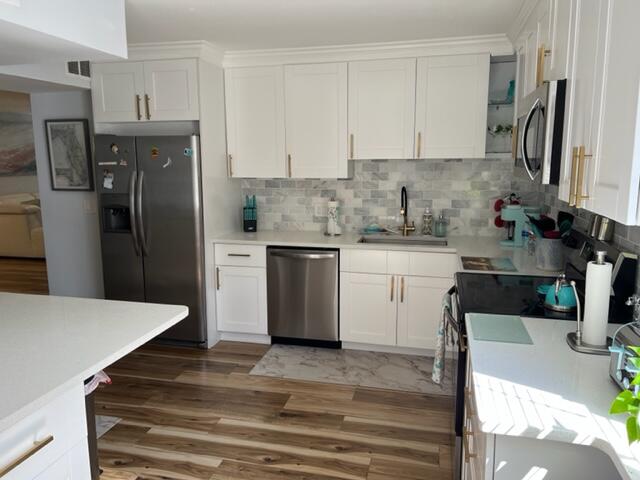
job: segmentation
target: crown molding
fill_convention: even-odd
[[[514,51],[512,43],[505,34],[443,38],[439,39],[401,42],[374,43],[336,46],[234,51],[225,51],[223,63],[224,67],[264,66],[315,62],[313,63],[412,57],[465,54],[488,53],[492,55],[510,55]]]
[[[164,59],[193,58],[198,58],[217,65],[222,65],[224,54],[223,50],[211,43],[206,41],[177,41],[173,42],[143,43],[129,44],[128,49],[128,60],[137,61]]]
[[[524,0],[518,14],[513,22],[512,21],[511,27],[507,33],[508,38],[510,39],[512,43],[515,43],[523,30],[526,22],[539,2],[539,0]]]
[[[399,58],[446,55],[487,53],[493,55],[510,55],[514,52],[512,43],[505,34],[492,35],[456,37],[426,40],[330,46],[253,50],[231,51],[224,52],[221,48],[207,41],[186,41],[130,44],[128,48],[128,61],[188,58],[198,58],[214,64],[229,67],[262,66],[292,64]]]

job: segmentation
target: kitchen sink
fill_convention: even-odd
[[[424,246],[447,246],[449,242],[444,238],[439,238],[431,236],[416,235],[404,236],[398,234],[388,233],[386,234],[375,234],[363,235],[358,241],[358,243],[385,244]]]

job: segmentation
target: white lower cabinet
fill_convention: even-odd
[[[392,275],[366,274],[343,272],[340,276],[340,303],[341,307],[340,318],[340,340],[382,345],[396,345],[396,327],[397,293],[396,277]]]
[[[413,276],[398,276],[400,290],[399,297],[397,323],[397,345],[406,347],[427,348],[434,348],[436,344],[436,335],[441,314],[442,299],[444,295],[451,286],[451,279],[447,278],[418,277]]]
[[[0,476],[4,480],[85,480],[90,478],[86,420],[83,385],[81,383],[55,398],[39,409],[0,433]]]
[[[260,334],[267,334],[266,268],[262,268],[230,266],[217,266],[216,271],[216,305],[218,325],[218,330],[226,332]]]
[[[454,254],[373,250],[345,250],[341,251],[340,302],[340,340],[377,345],[432,349],[436,347],[436,335],[441,314],[442,297],[451,286],[458,259]]]
[[[532,480],[536,479],[553,480],[620,480],[621,477],[611,459],[602,451],[590,446],[512,435],[501,435],[483,432],[478,415],[477,405],[472,383],[472,368],[470,359],[467,364],[467,376],[465,388],[465,420],[463,436],[462,480]]]

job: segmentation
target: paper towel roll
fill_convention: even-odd
[[[608,263],[599,264],[595,262],[588,262],[586,278],[585,298],[584,319],[582,333],[582,342],[593,345],[606,345],[608,316],[611,286],[612,264]]]

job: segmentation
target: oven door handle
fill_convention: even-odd
[[[539,173],[539,169],[534,173],[531,167],[530,162],[530,158],[527,151],[527,143],[530,125],[533,119],[533,115],[540,106],[541,109],[541,101],[538,97],[534,103],[528,113],[526,117],[522,134],[521,151],[522,158],[525,169],[529,177],[533,181]]]
[[[461,352],[465,352],[467,349],[467,345],[466,336],[461,331],[459,324],[457,320],[453,315],[451,308],[445,306],[443,309],[443,314],[445,318],[446,324],[457,334],[459,347]],[[457,288],[454,284],[449,290],[446,294],[452,296],[452,301],[457,293]]]

